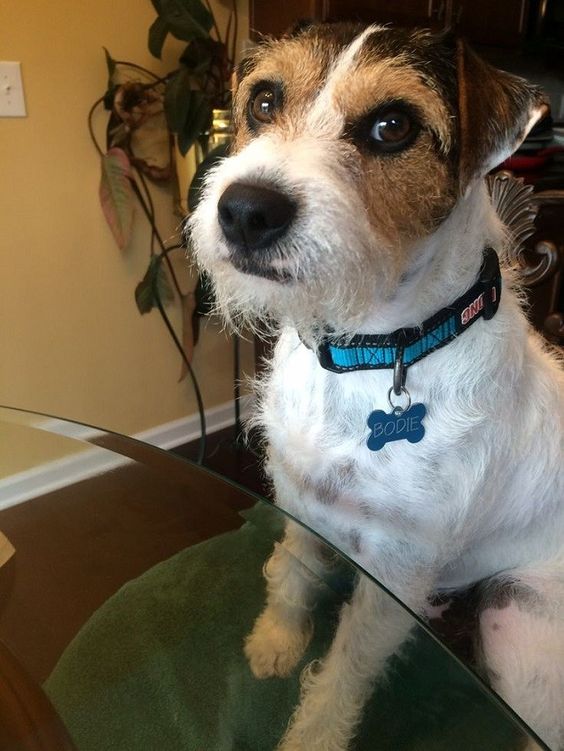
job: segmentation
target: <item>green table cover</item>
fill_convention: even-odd
[[[242,652],[243,641],[264,604],[265,596],[261,568],[281,530],[281,517],[265,504],[246,512],[243,527],[182,551],[124,586],[96,612],[65,651],[45,687],[80,751],[274,751],[298,698],[298,670],[290,679],[255,680]],[[387,677],[370,701],[354,748],[358,751],[514,751],[520,746],[517,728],[468,673],[420,627],[400,657],[392,657]],[[343,571],[327,586],[315,614],[316,635],[302,665],[326,652],[336,621],[338,610],[351,584]]]

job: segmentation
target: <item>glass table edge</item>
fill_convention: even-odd
[[[65,418],[48,413],[0,404],[0,421],[4,410],[16,414],[32,415],[92,429],[101,434],[112,435],[134,446],[138,445],[160,453],[166,460],[179,465],[186,465],[203,472],[233,487],[243,494],[281,514],[287,519],[296,523],[320,541],[356,572],[365,576],[406,612],[415,622],[439,647],[447,652],[449,656],[471,680],[478,683],[480,687],[514,723],[518,726],[544,751],[552,751],[525,722],[473,668],[462,661],[426,622],[423,618],[413,611],[381,582],[354,560],[315,530],[287,511],[253,490],[246,488],[236,481],[191,459],[133,437],[111,430],[70,418]],[[109,450],[141,463],[142,459],[118,449],[108,449],[86,438],[59,433],[52,428],[28,425],[32,429],[42,430],[69,438],[74,441],[91,445],[102,450]]]

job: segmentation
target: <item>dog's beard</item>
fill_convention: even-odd
[[[355,333],[368,311],[373,311],[379,299],[385,299],[397,282],[397,265],[393,263],[391,250],[382,239],[375,236],[353,184],[354,176],[335,146],[304,139],[292,141],[291,146],[260,139],[238,155],[226,160],[209,175],[201,203],[188,222],[189,230],[198,262],[213,278],[218,311],[233,328],[260,328],[275,323],[295,326],[305,340],[315,341],[316,333],[329,326],[338,336]],[[277,185],[298,203],[298,214],[287,234],[255,260],[235,256],[241,251],[230,250],[218,224],[217,203],[223,191],[231,182],[240,181]]]

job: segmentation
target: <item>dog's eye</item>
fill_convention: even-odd
[[[345,127],[343,135],[346,139],[351,140],[361,149],[377,156],[383,156],[396,153],[406,149],[415,141],[423,126],[420,112],[408,102],[397,100],[381,105],[364,115],[358,120],[348,123]]]
[[[261,123],[270,123],[273,119],[277,104],[277,99],[275,91],[270,88],[263,88],[256,93],[250,102],[249,111],[252,118]]]
[[[370,136],[374,141],[391,146],[401,146],[412,135],[413,124],[409,116],[404,112],[397,110],[389,110],[378,115],[370,131]]]

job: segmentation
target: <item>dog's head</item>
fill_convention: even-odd
[[[235,139],[232,154],[209,177],[204,196],[190,223],[199,262],[213,275],[220,305],[227,317],[268,315],[288,319],[305,329],[321,322],[341,332],[353,330],[363,309],[393,295],[402,276],[408,272],[418,242],[435,231],[470,185],[515,150],[544,109],[540,92],[522,80],[490,67],[454,36],[344,24],[312,26],[258,47],[236,72],[234,98]]]

